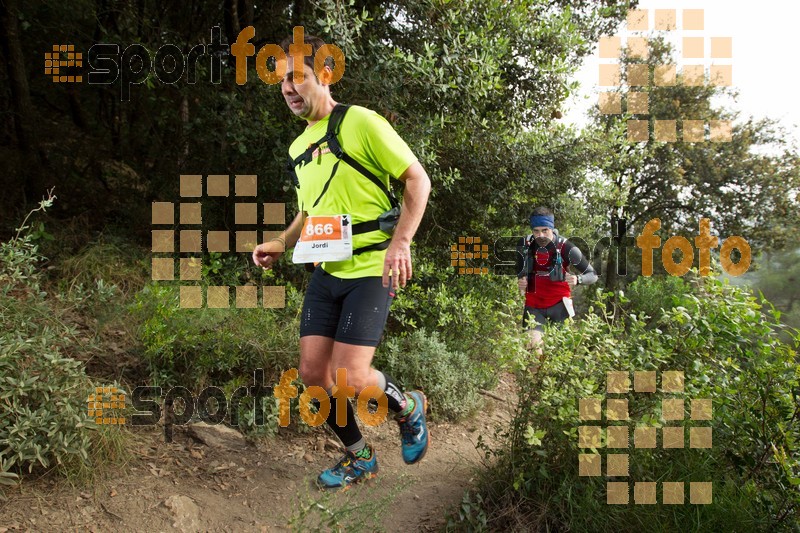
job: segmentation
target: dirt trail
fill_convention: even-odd
[[[432,444],[423,462],[408,467],[400,457],[399,431],[393,422],[363,431],[378,452],[380,472],[377,478],[343,493],[322,493],[312,485],[320,470],[330,467],[341,455],[327,432],[319,428],[308,434],[286,433],[238,451],[226,448],[211,448],[192,439],[183,429],[176,430],[173,442],[166,444],[158,428],[136,429],[132,438],[133,458],[122,473],[97,481],[94,486],[73,488],[66,483],[47,478],[26,481],[21,487],[7,492],[8,501],[0,503],[0,533],[10,530],[49,531],[304,531],[345,529],[349,531],[434,531],[446,524],[446,515],[456,509],[466,488],[472,485],[477,467],[484,457],[474,445],[480,435],[491,443],[496,427],[507,425],[516,397],[507,377],[494,393],[508,402],[486,397],[485,414],[458,424],[429,424]]]

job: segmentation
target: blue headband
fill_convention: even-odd
[[[540,227],[547,227],[554,230],[554,215],[531,215],[530,220],[530,224],[531,228]]]

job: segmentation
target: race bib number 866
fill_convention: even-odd
[[[350,216],[344,213],[343,215],[321,216],[308,216],[294,251],[293,262],[301,263],[348,260],[352,258],[352,236]]]
[[[304,232],[303,236],[304,240],[322,240],[341,239],[341,225],[338,220],[334,220],[330,222],[321,221],[312,224],[307,222],[304,228]],[[318,218],[316,217],[309,217],[308,221],[310,222],[311,218]],[[335,217],[321,217],[324,218],[329,218],[333,219]]]

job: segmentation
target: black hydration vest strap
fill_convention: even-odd
[[[295,169],[296,165],[295,160],[290,156],[288,156],[287,162],[285,167],[286,171],[289,175],[293,185],[298,190],[300,186],[299,181]]]
[[[321,192],[311,207],[316,207],[322,197],[327,191],[330,183],[335,175],[339,165],[341,161],[337,160],[332,169],[331,174],[328,179],[325,183]]]
[[[316,206],[327,191],[341,161],[345,162],[373,183],[385,194],[393,209],[399,208],[400,204],[391,190],[385,186],[381,180],[360,163],[345,152],[341,146],[338,136],[343,118],[350,106],[343,104],[336,104],[330,115],[325,136],[318,141],[312,144],[301,154],[296,158],[288,157],[287,168],[296,189],[300,186],[295,170],[298,165],[304,165],[312,162],[314,153],[319,147],[327,142],[329,150],[337,157],[338,161],[334,164],[331,174],[325,183],[321,192],[311,207]],[[380,230],[380,219],[370,220],[352,225],[352,234],[355,235]],[[365,246],[354,250],[353,255],[376,250],[382,250],[388,248],[391,238],[381,242]]]
[[[353,255],[359,255],[366,252],[380,250],[384,250],[388,248],[392,239],[385,239],[387,240],[377,243],[358,248],[353,250]]]
[[[328,146],[332,153],[339,159],[344,161],[349,165],[371,181],[385,194],[389,201],[392,208],[400,206],[394,194],[383,184],[383,182],[356,160],[349,155],[342,149],[338,139],[338,129],[340,124],[333,124],[333,116],[328,127],[336,127],[332,136],[330,129],[329,132]],[[341,123],[341,117],[337,122]]]
[[[287,169],[296,188],[300,188],[295,169],[298,165],[305,165],[312,161],[314,152],[323,144],[327,142],[329,149],[340,161],[344,161],[376,185],[386,196],[392,208],[398,207],[399,203],[392,191],[385,186],[382,181],[351,156],[344,152],[338,139],[339,132],[343,118],[350,106],[343,104],[336,104],[330,115],[325,136],[318,141],[312,144],[300,155],[296,158],[288,158]],[[316,206],[326,191],[338,168],[337,162],[321,193],[313,205]]]
[[[367,221],[355,224],[352,227],[352,234],[355,235],[376,231],[381,228],[378,219],[375,220]]]
[[[300,187],[299,180],[296,173],[296,167],[311,163],[315,151],[324,143],[328,140],[328,135],[326,132],[326,135],[316,142],[311,144],[304,152],[294,159],[289,155],[286,168],[296,189]]]

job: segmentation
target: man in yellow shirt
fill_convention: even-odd
[[[425,454],[429,441],[425,418],[427,400],[421,391],[404,392],[393,378],[371,367],[371,362],[383,331],[395,291],[412,277],[411,241],[423,216],[430,190],[430,179],[413,153],[381,115],[356,105],[345,109],[330,94],[331,67],[327,64],[318,74],[314,72],[314,56],[324,41],[307,35],[304,42],[313,49],[302,65],[295,65],[289,51],[288,39],[281,44],[288,57],[280,89],[291,112],[309,123],[305,131],[294,141],[289,150],[295,171],[299,213],[280,237],[257,246],[253,253],[254,264],[269,269],[286,248],[296,247],[295,258],[301,249],[308,255],[335,247],[343,255],[332,260],[321,258],[306,292],[301,319],[299,373],[306,386],[318,385],[332,395],[337,369],[346,369],[347,386],[354,387],[356,395],[370,385],[385,391],[388,406],[400,425],[403,458],[408,465],[418,462]],[[349,401],[346,405],[346,425],[336,424],[337,402],[331,397],[331,409],[326,422],[346,447],[346,454],[335,466],[319,475],[318,482],[322,488],[343,488],[374,475],[378,468],[375,453],[362,436]],[[389,192],[389,175],[405,182],[404,202],[393,235],[386,221],[396,219],[394,196]],[[333,138],[325,138],[332,114],[346,111]],[[350,245],[323,240],[329,233],[337,237],[352,232]],[[295,82],[298,68],[303,70],[303,82]],[[346,154],[343,158],[336,145]]]

